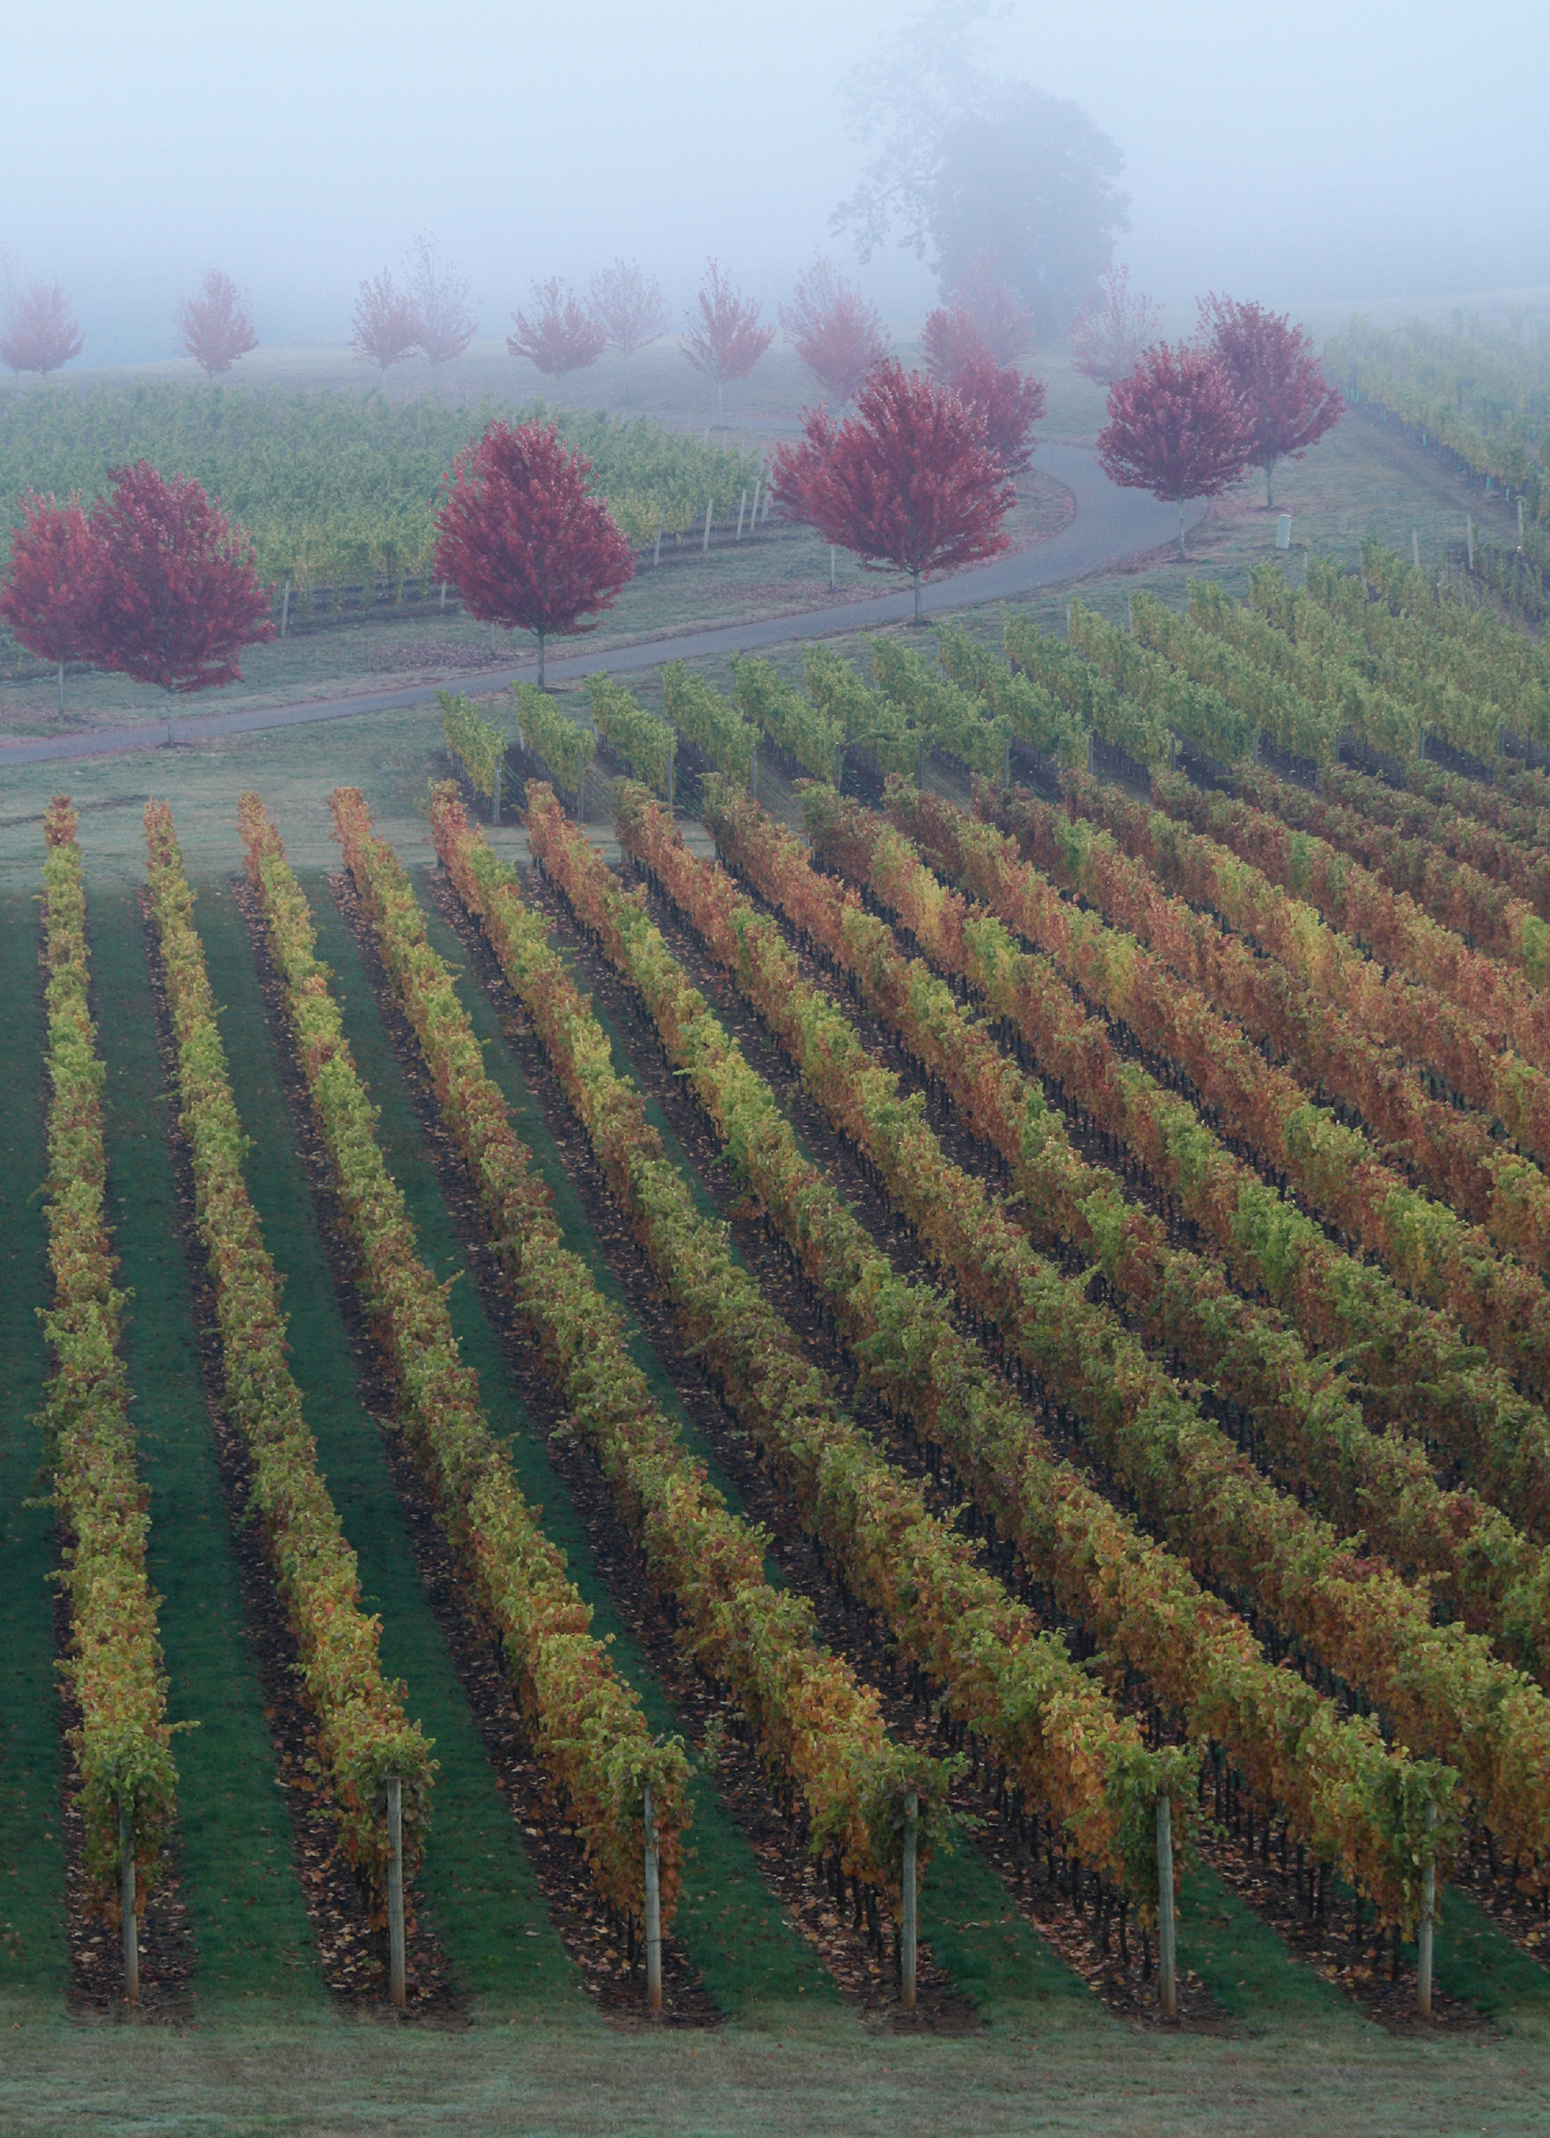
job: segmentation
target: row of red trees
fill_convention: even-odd
[[[79,355],[85,340],[62,284],[35,282],[13,304],[7,332],[0,340],[0,359],[13,373],[50,374]],[[212,379],[258,345],[247,302],[230,276],[213,267],[205,276],[199,291],[180,306],[177,319],[183,346]]]
[[[887,355],[873,363],[859,386],[855,416],[839,423],[827,409],[807,411],[801,442],[777,453],[770,485],[783,511],[870,563],[909,572],[919,620],[923,579],[1004,552],[1014,475],[1028,465],[1044,391],[946,310],[932,345],[932,370],[909,373]],[[113,489],[90,508],[29,496],[0,599],[0,616],[31,651],[60,666],[82,660],[159,686],[172,698],[236,678],[241,647],[272,636],[268,600],[255,575],[250,545],[192,481],[164,479],[144,462],[113,472]],[[1217,494],[1256,460],[1269,473],[1280,456],[1302,452],[1337,419],[1342,407],[1300,330],[1261,307],[1212,296],[1201,308],[1201,338],[1179,349],[1157,344],[1112,391],[1099,456],[1115,480],[1181,502],[1189,498]],[[609,606],[635,569],[631,547],[589,485],[590,463],[564,446],[554,424],[495,424],[452,465],[441,505],[435,566],[477,620],[533,631],[538,638],[541,682],[547,641]],[[1005,316],[1000,329],[1015,339],[1017,320]]]
[[[1188,501],[1221,495],[1254,466],[1266,475],[1266,508],[1272,506],[1274,469],[1283,458],[1298,458],[1338,421],[1345,408],[1342,394],[1330,383],[1304,330],[1256,303],[1243,303],[1213,294],[1200,303],[1198,336],[1191,344],[1155,344],[1109,392],[1108,423],[1097,440],[1099,459],[1112,481],[1150,490],[1161,500],[1179,503],[1179,552],[1184,555],[1184,512]]]

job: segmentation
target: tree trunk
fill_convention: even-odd
[[[1174,2018],[1177,2013],[1171,1804],[1169,1796],[1164,1792],[1158,1797],[1156,1807],[1156,1828],[1159,1888],[1158,1895],[1160,2005],[1165,2017]]]
[[[903,1840],[900,1973],[901,2003],[904,2010],[912,2012],[917,2008],[917,1840],[918,1796],[911,1791],[905,1798],[905,1824]]]
[[[644,1886],[647,2008],[649,2013],[660,2014],[662,2005],[659,1856],[652,1814],[651,1794],[648,1788],[644,1793],[643,1818],[645,1848],[644,1859]]]
[[[167,693],[167,726],[166,743],[169,747],[173,745],[174,739],[173,712],[174,695],[170,688]]]
[[[1273,508],[1274,503],[1273,492],[1273,473],[1275,462],[1272,458],[1263,464],[1266,481],[1266,495],[1267,509]]]
[[[1181,560],[1187,560],[1187,553],[1185,543],[1185,520],[1186,500],[1181,499],[1179,507],[1179,525],[1178,529],[1179,551]]]
[[[911,573],[914,605],[913,621],[917,626],[923,622],[922,601],[922,584],[920,571],[916,570]]]
[[[391,2005],[401,2009],[406,2005],[404,1900],[403,1891],[402,1811],[401,1778],[393,1777],[387,1781],[387,1834],[389,1846],[388,1887],[389,1947],[390,1951],[389,1996]]]
[[[543,689],[545,681],[545,655],[546,633],[541,630],[537,633],[539,651],[538,688]]]
[[[59,661],[57,671],[58,693],[58,708],[61,715],[65,712],[65,662]]]
[[[139,2004],[139,1971],[136,1873],[133,1840],[133,1821],[130,1809],[121,1799],[119,1807],[120,1857],[120,1894],[122,1917],[122,1945],[126,2002],[133,2006]]]

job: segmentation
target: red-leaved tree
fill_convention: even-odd
[[[965,310],[943,307],[928,314],[922,333],[922,347],[926,368],[932,377],[948,385],[969,365],[994,360],[974,319]]]
[[[951,389],[890,359],[873,369],[859,395],[856,415],[838,426],[826,412],[807,411],[802,442],[778,450],[771,481],[776,500],[787,515],[813,525],[826,541],[856,553],[866,565],[889,565],[911,574],[916,622],[922,621],[921,589],[924,577],[984,560],[1010,546],[1002,525],[1016,492],[985,439],[981,418]]]
[[[563,375],[592,365],[607,345],[607,333],[557,276],[533,285],[532,318],[520,310],[513,313],[515,332],[506,339],[510,354],[527,358],[545,375]]]
[[[972,321],[986,353],[999,365],[1013,364],[1033,351],[1035,339],[1033,316],[1009,285],[996,276],[994,255],[985,248],[975,254],[948,295],[948,311],[965,314]]]
[[[1249,433],[1246,459],[1265,473],[1267,509],[1273,506],[1273,469],[1282,457],[1298,458],[1333,426],[1345,411],[1341,390],[1326,379],[1319,358],[1304,330],[1255,303],[1241,303],[1212,294],[1199,305],[1200,328],[1232,382],[1247,413]]]
[[[8,332],[0,341],[0,359],[14,373],[34,373],[45,376],[77,356],[84,344],[84,334],[78,327],[62,285],[37,282],[13,305]]]
[[[1244,407],[1227,373],[1212,351],[1198,346],[1154,345],[1133,373],[1113,386],[1108,397],[1109,422],[1096,441],[1100,463],[1111,480],[1123,486],[1149,489],[1160,500],[1179,503],[1179,556],[1185,557],[1184,511],[1188,500],[1219,495],[1239,479],[1250,460]]]
[[[145,460],[109,471],[112,489],[93,504],[88,524],[93,549],[90,613],[85,625],[91,656],[100,666],[167,692],[167,741],[173,742],[173,699],[240,678],[241,648],[274,638],[269,600],[255,573],[251,544],[196,482],[179,476],[167,481]]]
[[[1070,331],[1070,351],[1075,368],[1098,383],[1113,384],[1133,372],[1146,349],[1157,340],[1161,315],[1159,306],[1143,294],[1129,290],[1129,267],[1110,267],[1101,279],[1092,298],[1074,317]]]
[[[353,315],[352,348],[359,359],[377,364],[385,388],[388,370],[420,345],[421,325],[411,297],[397,289],[390,272],[385,269],[379,276],[360,282]]]
[[[1027,377],[1013,364],[1001,365],[983,354],[966,362],[949,383],[981,422],[984,439],[996,456],[1006,476],[1014,476],[1028,469],[1033,456],[1032,426],[1045,412],[1047,393],[1042,382]]]
[[[438,240],[429,232],[417,235],[406,272],[409,296],[418,322],[417,341],[434,369],[463,353],[477,332],[478,318],[472,307],[470,286],[454,263],[444,258]]]
[[[177,316],[185,352],[199,363],[210,380],[232,368],[233,364],[259,344],[245,299],[232,278],[214,267],[205,274],[199,295],[184,301]]]
[[[658,341],[669,325],[658,282],[647,277],[637,263],[617,258],[614,263],[594,276],[591,287],[591,309],[610,343],[618,349],[626,366],[634,351]]]
[[[828,260],[819,260],[798,279],[790,307],[780,308],[780,322],[803,364],[813,373],[833,401],[841,406],[853,399],[867,375],[889,352],[878,310],[836,272]]]
[[[707,276],[697,298],[698,311],[686,314],[685,333],[679,346],[692,365],[716,385],[718,418],[722,411],[723,385],[747,376],[774,340],[775,328],[760,325],[761,306],[751,300],[745,300],[714,258],[707,262]]]
[[[0,616],[23,646],[39,658],[57,666],[59,711],[65,711],[65,663],[92,659],[94,643],[91,633],[97,551],[78,494],[61,507],[54,498],[30,494],[22,498],[22,525],[13,533],[9,571],[0,592]]]
[[[535,632],[538,642],[540,687],[544,681],[546,638],[596,628],[579,622],[584,615],[606,609],[634,573],[634,551],[603,503],[588,490],[591,462],[562,443],[555,423],[526,422],[514,429],[498,420],[459,455],[446,479],[437,524],[436,575],[456,586],[465,608],[479,621]]]

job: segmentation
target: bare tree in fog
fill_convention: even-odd
[[[416,339],[435,369],[442,363],[462,354],[474,337],[479,322],[472,308],[470,286],[454,262],[445,259],[435,235],[425,232],[418,234],[405,269],[408,291],[421,329]]]
[[[894,41],[886,57],[853,70],[842,87],[853,137],[876,148],[859,186],[831,217],[832,227],[850,233],[865,260],[897,229],[902,244],[930,260],[945,292],[955,286],[984,251],[1031,310],[1041,338],[1057,337],[1107,266],[1116,234],[1128,227],[1128,197],[1117,188],[1123,153],[1072,100],[1055,98],[1027,83],[999,81],[986,73],[973,55],[973,32],[998,11],[986,0],[938,0]]]

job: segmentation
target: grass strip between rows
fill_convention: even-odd
[[[37,913],[32,897],[13,893],[0,901],[0,1100],[0,1620],[6,1631],[0,1650],[0,1989],[57,1998],[67,1981],[64,1905],[66,1863],[61,1816],[62,1748],[53,1620],[54,1523],[38,1477],[44,1458],[42,1415],[49,1357],[41,1318],[48,1304],[49,1271],[43,1201],[46,1173],[46,1108],[42,1076],[45,1040]]]
[[[671,1054],[691,1075],[744,1177],[829,1303],[865,1370],[888,1402],[946,1450],[1001,1533],[1015,1541],[1030,1569],[1102,1646],[1110,1666],[1133,1668],[1197,1736],[1224,1744],[1255,1796],[1394,1921],[1415,1922],[1429,1801],[1440,1805],[1443,1863],[1452,1849],[1452,1772],[1386,1748],[1371,1718],[1347,1718],[1288,1668],[1272,1669],[1240,1619],[1208,1594],[1171,1553],[1152,1545],[1051,1450],[1031,1410],[1004,1394],[951,1322],[945,1302],[927,1287],[901,1284],[825,1179],[803,1159],[767,1085],[754,1075],[634,903],[594,882],[599,904],[587,917],[643,996]],[[919,1107],[896,1099],[895,1079],[869,1062],[842,1015],[802,982],[795,957],[722,870],[694,858],[647,796],[626,787],[615,797],[620,837],[689,920],[794,1057],[815,1099],[843,1134],[871,1105],[898,1148],[908,1146]],[[1055,1282],[1028,1303],[1038,1377],[1062,1404],[1094,1410],[1136,1399],[1108,1344],[1092,1345],[1093,1324],[1079,1289]]]
[[[277,1775],[277,1760],[221,1471],[185,1242],[186,1214],[169,1139],[169,1081],[152,998],[144,906],[134,890],[113,886],[93,897],[93,972],[107,1072],[108,1188],[126,1307],[122,1347],[135,1400],[140,1466],[150,1499],[148,1574],[157,1592],[171,1719],[196,1723],[180,1740],[176,1854],[182,1900],[195,1945],[195,1985],[202,2007],[217,2001],[231,2011],[254,1998],[291,2010],[327,2011],[330,2003],[295,1862],[297,1835]]]

